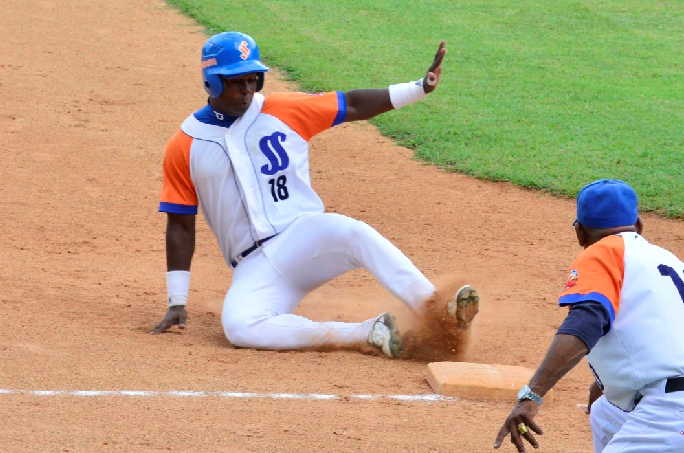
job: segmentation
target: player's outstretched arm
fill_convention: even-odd
[[[366,120],[393,109],[397,109],[421,99],[430,92],[434,91],[439,83],[442,69],[441,65],[446,52],[446,41],[441,41],[431,64],[422,78],[412,82],[396,84],[384,89],[364,89],[352,90],[345,93],[347,109],[346,121]]]
[[[166,240],[167,274],[167,285],[169,296],[168,302],[169,308],[161,322],[155,326],[150,333],[156,334],[161,333],[176,325],[180,328],[185,328],[187,320],[187,313],[185,307],[189,290],[190,268],[195,245],[195,223],[196,215],[189,215],[168,213],[167,219]]]

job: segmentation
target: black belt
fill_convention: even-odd
[[[667,379],[665,389],[665,393],[670,393],[680,391],[684,391],[684,377],[674,377]]]
[[[235,268],[241,259],[245,258],[264,243],[276,235],[271,236],[261,240],[256,241],[253,245],[243,251],[238,255],[239,259],[231,260],[231,265]]]

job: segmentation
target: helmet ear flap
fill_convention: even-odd
[[[210,97],[215,98],[220,97],[223,91],[223,81],[221,75],[211,74],[205,74],[204,85],[205,90],[209,95]],[[257,84],[256,91],[261,91],[263,88],[265,80],[265,75],[262,71],[258,73],[256,73],[257,77]]]
[[[215,98],[219,97],[223,90],[223,81],[220,75],[212,74],[205,74],[204,83],[204,87],[210,97]]]

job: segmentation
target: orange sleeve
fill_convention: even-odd
[[[163,167],[163,182],[160,200],[159,211],[181,214],[196,214],[198,202],[196,192],[190,176],[190,166],[189,161],[192,138],[179,130],[169,141],[166,146]]]
[[[278,118],[299,134],[304,140],[308,141],[315,135],[343,121],[346,114],[346,106],[344,92],[328,92],[320,94],[292,93],[276,93],[266,97],[261,113],[269,114]]]
[[[584,250],[573,263],[569,276],[559,300],[560,305],[563,306],[585,301],[598,301],[609,311],[613,319],[619,308],[620,298],[624,277],[624,239],[616,234],[604,238]]]

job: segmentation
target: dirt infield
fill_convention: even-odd
[[[429,394],[425,364],[346,352],[264,352],[232,348],[224,338],[217,315],[231,277],[204,222],[200,220],[189,309],[191,321],[186,332],[152,336],[147,333],[165,312],[163,216],[157,212],[163,144],[185,116],[205,102],[197,64],[204,35],[200,28],[160,1],[5,0],[0,25],[0,95],[5,106],[0,113],[0,132],[3,154],[1,183],[3,289],[0,340],[0,452],[180,451],[185,452],[340,451],[489,452],[499,426],[511,404],[463,400],[434,402],[387,399],[363,400],[354,394]],[[483,299],[467,361],[536,366],[564,313],[554,305],[570,261],[578,249],[572,238],[573,201],[444,172],[412,160],[410,151],[397,147],[366,124],[344,124],[315,138],[312,146],[313,183],[330,209],[367,221],[403,249],[430,278],[463,278],[479,288]],[[576,405],[585,401],[591,374],[584,364],[562,381],[538,419],[548,433],[541,438],[543,452],[586,452],[591,449],[587,418]],[[366,272],[352,272],[318,290],[301,305],[300,312],[316,319],[362,320],[386,308],[403,310]],[[684,256],[684,224],[646,215],[646,236]],[[256,398],[217,395],[154,393],[81,396],[27,393],[41,390],[247,392],[269,395]],[[278,394],[338,394],[336,399],[291,399]],[[274,73],[267,78],[267,92],[288,88]],[[446,63],[445,74],[458,69]]]

